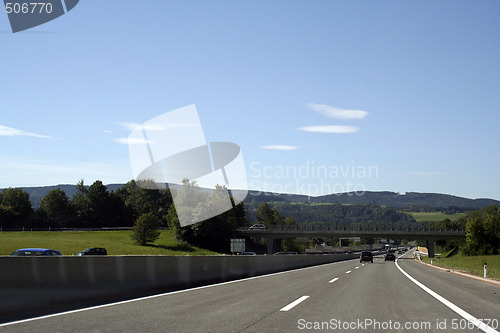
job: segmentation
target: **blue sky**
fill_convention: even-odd
[[[499,151],[500,95],[500,1],[180,1],[82,0],[72,11],[57,19],[24,32],[12,34],[6,13],[0,14],[1,65],[0,94],[0,187],[34,186],[77,183],[82,177],[88,185],[98,179],[106,183],[124,183],[133,178],[127,145],[122,143],[130,132],[130,123],[140,124],[171,110],[195,104],[207,141],[229,141],[241,146],[250,189],[315,195],[350,191],[440,192],[472,198],[486,197],[500,199]]]

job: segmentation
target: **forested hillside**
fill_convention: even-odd
[[[433,210],[445,209],[449,207],[456,207],[465,210],[479,209],[491,205],[500,205],[500,201],[491,199],[470,199],[446,194],[432,193],[424,193],[408,192],[405,194],[401,194],[394,192],[385,191],[377,192],[364,192],[363,194],[349,193],[343,193],[314,197],[310,197],[302,195],[284,194],[250,191],[248,196],[244,202],[272,202],[276,201],[289,202],[320,203],[359,204],[372,203],[384,206],[398,208],[433,208]]]
[[[416,223],[415,219],[408,214],[402,213],[393,209],[373,204],[360,204],[354,205],[332,204],[321,204],[291,203],[281,202],[279,203],[272,203],[268,205],[274,208],[282,215],[286,217],[290,216],[299,224],[305,223],[312,224],[336,224],[340,225],[365,224],[400,224]],[[260,205],[257,203],[245,204],[248,218],[251,222],[256,221],[255,213]]]

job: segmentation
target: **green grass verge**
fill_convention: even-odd
[[[8,255],[17,249],[34,247],[54,249],[61,251],[65,255],[73,255],[89,247],[102,247],[106,248],[109,255],[201,255],[210,255],[215,254],[211,251],[198,248],[177,240],[173,231],[166,230],[161,232],[159,239],[153,245],[142,246],[136,245],[130,237],[132,231],[90,231],[80,232],[76,231],[60,232],[0,232],[0,255]]]
[[[487,277],[498,279],[500,279],[500,255],[480,256],[465,256],[460,253],[454,256],[446,258],[444,253],[440,256],[441,259],[433,258],[433,264],[441,267],[448,268],[460,271],[468,272],[471,274],[483,277],[484,263],[487,262]],[[427,263],[430,263],[430,258],[422,255],[422,260]]]
[[[437,211],[435,212],[403,212],[409,214],[418,222],[437,222],[441,221],[445,219],[449,219],[452,221],[454,221],[461,217],[465,215],[465,213],[447,214],[442,213],[442,212]]]

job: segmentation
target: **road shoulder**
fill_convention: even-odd
[[[421,264],[437,269],[454,274],[477,280],[484,282],[490,283],[495,285],[500,286],[500,281],[490,278],[486,278],[475,275],[458,270],[453,269],[429,264],[422,261],[414,258],[415,261]]]

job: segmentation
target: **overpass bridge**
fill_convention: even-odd
[[[262,229],[242,228],[237,230],[244,236],[262,238],[267,238],[267,253],[270,254],[280,251],[282,239],[302,237],[332,237],[336,238],[343,237],[365,237],[395,239],[407,239],[426,240],[429,252],[429,257],[434,257],[434,241],[441,240],[465,237],[467,231],[463,230],[452,230],[421,228],[401,227],[381,227],[377,226],[363,227],[348,227],[333,225],[325,225],[278,225]]]

